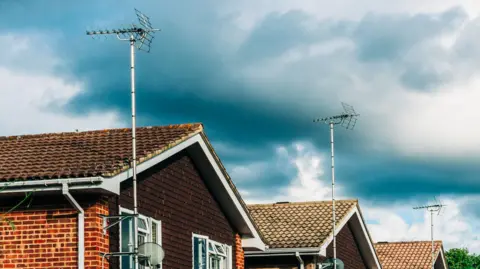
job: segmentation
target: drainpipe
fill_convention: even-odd
[[[84,243],[84,215],[85,217],[84,211],[78,203],[73,197],[70,193],[69,190],[67,183],[63,183],[62,186],[62,193],[70,203],[78,212],[77,234],[78,244],[78,269],[84,269],[84,250],[85,252]]]
[[[298,261],[299,261],[300,267],[300,269],[304,269],[304,262],[301,257],[298,251],[297,253],[296,251],[295,256],[296,256]]]

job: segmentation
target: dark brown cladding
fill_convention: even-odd
[[[337,257],[343,261],[346,268],[367,269],[365,262],[360,252],[358,244],[355,239],[351,229],[349,223],[342,228],[342,229],[337,235],[336,239],[337,241]],[[333,242],[327,248],[327,257],[333,257]]]
[[[183,269],[192,267],[192,233],[208,236],[212,239],[221,243],[227,244],[235,248],[235,230],[225,216],[216,200],[203,181],[202,177],[187,153],[182,152],[139,175],[138,194],[139,213],[162,221],[162,242],[166,255],[163,264],[163,269]],[[118,214],[119,206],[133,210],[133,205],[131,179],[127,182],[122,183],[120,197],[111,198],[110,207],[110,214]],[[110,251],[119,251],[119,242],[118,227],[110,230]],[[111,260],[111,269],[119,269],[118,258]],[[233,264],[235,264],[235,255],[233,255]]]

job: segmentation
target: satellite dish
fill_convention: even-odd
[[[148,242],[141,244],[138,249],[138,253],[139,255],[138,259],[140,264],[144,266],[154,267],[158,267],[161,263],[164,258],[165,254],[165,253],[161,245],[151,242]]]
[[[332,258],[330,258],[326,260],[321,264],[321,269],[333,269],[334,267],[334,259]],[[344,269],[344,262],[337,258],[336,261],[336,268],[339,269]]]

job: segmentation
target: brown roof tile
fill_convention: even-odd
[[[291,248],[314,247],[320,247],[332,232],[332,203],[329,201],[319,201],[317,202],[285,203],[254,205],[249,205],[248,207],[252,216],[263,235],[263,236],[270,248]],[[340,200],[336,202],[336,215],[337,223],[342,220],[357,204],[358,200]]]
[[[31,135],[0,137],[0,181],[13,180],[21,180],[99,176],[110,177],[128,169],[132,153],[131,128],[112,129],[97,131],[58,133]],[[141,163],[159,154],[170,147],[181,142],[197,133],[202,132],[203,128],[202,124],[183,124],[154,127],[142,127],[136,129],[137,141],[137,162]]]
[[[415,269],[419,268],[423,269],[427,269],[431,268],[431,241],[413,241],[411,242],[380,242],[375,244],[375,248],[383,269]],[[442,247],[442,241],[435,241],[435,256],[438,252]]]

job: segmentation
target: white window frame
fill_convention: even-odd
[[[146,230],[138,226],[138,232],[144,234],[147,242],[153,242],[153,234],[151,230],[153,226],[152,223],[155,223],[157,227],[156,236],[157,234],[157,244],[162,244],[162,236],[161,229],[162,225],[161,221],[141,214],[138,214],[138,220],[144,221],[146,225]],[[129,217],[123,220],[118,224],[119,228],[119,251],[122,252],[122,222],[125,220],[134,219]],[[133,214],[134,212],[128,208],[119,207],[119,214],[125,213],[128,214]],[[122,268],[122,263],[120,260],[120,269],[130,269],[128,268]],[[151,268],[145,265],[144,269],[149,269]]]
[[[194,251],[195,245],[194,246],[195,238],[203,239],[206,240],[206,249],[207,253],[206,258],[207,269],[211,269],[210,266],[210,255],[217,255],[223,257],[224,257],[227,262],[227,268],[221,268],[224,269],[233,269],[232,262],[233,259],[232,246],[225,244],[220,243],[216,241],[212,240],[207,236],[192,233],[192,269],[196,268],[195,267],[195,263],[194,265],[195,260],[193,256],[194,255]],[[216,246],[220,246],[224,250],[225,254],[222,254],[217,251]],[[210,245],[212,245],[214,249],[214,251],[210,250]]]

